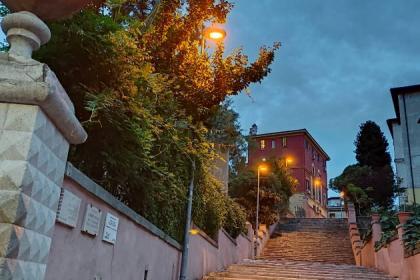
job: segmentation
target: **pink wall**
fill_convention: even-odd
[[[191,236],[191,253],[189,259],[189,279],[200,279],[211,272],[222,270],[231,264],[236,263],[244,259],[252,258],[252,241],[241,234],[236,240],[232,240],[222,229],[218,234],[218,244],[212,241],[203,233]]]
[[[386,246],[382,248],[376,253],[374,249],[374,243],[372,239],[367,243],[364,246],[361,250],[361,265],[363,266],[376,268],[394,277],[397,277],[401,280],[420,280],[420,253],[406,258],[402,253],[401,239],[396,239]]]
[[[60,223],[56,223],[51,250],[48,263],[46,276],[46,280],[58,280],[93,279],[97,275],[103,280],[126,279],[143,279],[144,271],[148,268],[149,279],[177,279],[180,254],[179,250],[148,231],[104,202],[80,187],[79,185],[69,178],[65,178],[63,186],[82,199],[82,203],[76,228],[72,229]],[[119,223],[117,241],[114,246],[101,241],[104,220],[103,218],[98,237],[94,238],[80,232],[86,203],[91,203],[102,210],[103,214],[108,212],[120,218]]]
[[[349,231],[353,247],[353,250],[357,265],[368,267],[375,268],[401,280],[420,280],[420,250],[411,256],[405,257],[404,254],[404,249],[401,237],[402,237],[403,231],[402,225],[397,226],[398,234],[394,240],[376,252],[374,248],[375,242],[379,240],[382,232],[379,222],[379,215],[376,214],[372,215],[372,239],[362,245],[358,232],[354,207],[352,204],[349,204],[348,210],[349,222]]]
[[[49,257],[46,275],[46,280],[54,280],[99,279],[103,280],[126,279],[136,279],[143,280],[146,268],[148,272],[148,279],[159,280],[173,280],[178,279],[181,256],[181,245],[166,235],[152,224],[120,202],[76,169],[70,164],[67,168],[67,175],[64,180],[63,187],[79,197],[82,201],[76,227],[72,228],[57,222],[55,228],[52,243],[52,247]],[[191,236],[189,266],[189,280],[201,279],[204,275],[224,268],[243,259],[252,257],[252,228],[248,224],[248,236],[240,235],[235,240],[229,237],[223,229],[218,232],[218,243],[202,234],[202,235]],[[86,207],[89,203],[103,211],[99,234],[94,238],[81,232],[82,224]],[[111,213],[119,218],[118,233],[116,243],[112,245],[102,241],[104,222],[106,213]]]

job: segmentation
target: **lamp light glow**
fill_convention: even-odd
[[[197,229],[193,228],[194,229],[190,229],[189,232],[191,235],[197,235],[201,232]]]
[[[217,27],[209,27],[204,30],[204,36],[208,39],[215,41],[219,41],[223,40],[226,36],[227,35],[225,30],[221,28]]]

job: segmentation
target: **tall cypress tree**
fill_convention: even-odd
[[[360,125],[360,130],[355,141],[356,151],[355,149],[356,156],[359,166],[366,166],[371,168],[372,172],[369,179],[371,191],[368,192],[369,197],[373,198],[373,203],[379,206],[387,207],[392,204],[392,201],[398,188],[395,182],[393,170],[391,166],[391,157],[388,151],[389,144],[379,126],[374,121],[368,121]]]
[[[375,122],[371,121],[367,121],[360,125],[360,130],[358,134],[355,142],[356,148],[355,152],[358,163],[362,166],[369,166],[373,168],[379,167],[390,166],[391,162],[391,158],[388,149],[389,145],[383,133],[380,128]]]

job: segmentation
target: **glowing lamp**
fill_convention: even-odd
[[[215,41],[219,41],[223,40],[226,36],[226,32],[224,29],[216,27],[209,27],[204,30],[204,36],[208,39]]]
[[[258,168],[260,172],[264,172],[268,171],[268,169],[267,165],[263,164],[262,164],[258,166]]]
[[[190,229],[189,232],[191,235],[197,235],[201,232],[197,229]]]

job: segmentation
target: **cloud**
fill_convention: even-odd
[[[242,45],[251,58],[256,56],[259,45],[268,45],[275,41],[281,41],[283,46],[278,53],[270,76],[260,85],[252,85],[252,99],[243,95],[234,98],[235,107],[241,116],[241,121],[245,134],[252,123],[256,122],[261,132],[277,131],[291,129],[307,128],[330,155],[332,159],[329,165],[329,176],[338,176],[345,166],[354,162],[353,143],[360,123],[369,120],[378,122],[392,144],[385,120],[394,116],[392,103],[388,88],[420,83],[420,28],[420,19],[417,15],[420,5],[418,1],[401,1],[355,0],[350,1],[324,0],[266,0],[262,1],[242,0],[236,2],[227,26],[229,33],[226,41],[228,49]]]

